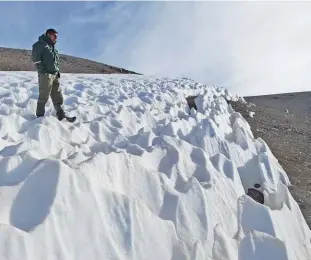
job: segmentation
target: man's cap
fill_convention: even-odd
[[[57,34],[58,33],[55,29],[51,28],[46,30],[46,34]]]

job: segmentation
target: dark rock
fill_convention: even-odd
[[[198,96],[190,96],[185,98],[187,99],[186,100],[188,105],[190,109],[195,108],[193,109],[197,110],[197,107],[195,103],[195,98]]]
[[[249,196],[259,203],[264,204],[264,196],[262,192],[252,188],[251,188],[249,189],[248,190],[247,195]]]

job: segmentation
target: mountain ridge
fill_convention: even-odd
[[[81,58],[63,54],[60,54],[60,68],[61,72],[65,73],[69,73],[102,74],[140,74],[135,72],[121,68],[83,58]],[[31,50],[10,48],[4,47],[0,47],[0,71],[35,71],[35,68],[30,59],[31,54]]]

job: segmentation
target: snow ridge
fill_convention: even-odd
[[[176,79],[135,76],[80,75],[68,74],[63,75],[61,81],[63,88],[66,110],[75,114],[79,119],[73,124],[58,121],[53,115],[52,103],[48,104],[46,118],[35,119],[34,114],[38,92],[36,74],[29,72],[0,72],[0,259],[73,259],[116,259],[221,260],[271,259],[276,260],[311,259],[310,242],[310,232],[297,204],[286,187],[290,184],[286,174],[263,140],[254,138],[247,122],[227,104],[226,99],[235,99],[224,89],[200,84],[186,78]],[[259,190],[264,194],[264,206],[245,194],[256,184],[260,184]],[[188,107],[185,97],[198,96],[195,100],[197,111]]]

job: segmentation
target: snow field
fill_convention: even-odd
[[[48,103],[46,117],[36,119],[34,114],[38,92],[36,73],[28,72],[0,72],[0,259],[82,259],[114,259],[223,260],[271,259],[275,260],[310,259],[310,232],[297,204],[286,187],[290,184],[286,174],[262,139],[254,139],[248,123],[226,103],[226,99],[233,99],[226,90],[200,84],[188,79],[151,78],[141,76],[93,75],[63,74],[61,80],[65,101],[65,110],[79,118],[75,123],[60,122],[55,118],[52,103]],[[260,184],[266,203],[261,205],[245,194],[256,184]],[[189,108],[184,97],[198,95],[195,100],[198,111]]]

